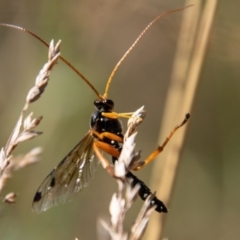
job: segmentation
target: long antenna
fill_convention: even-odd
[[[99,93],[96,89],[86,77],[79,71],[67,60],[63,57],[61,55],[59,58],[73,70],[79,76],[84,80],[95,93],[98,97],[99,99],[103,99],[103,96],[99,94]],[[0,26],[8,27],[16,29],[22,31],[26,32],[31,35],[35,38],[41,42],[46,46],[49,47],[49,44],[41,38],[36,34],[27,29],[26,29],[22,27],[10,24],[4,23],[0,23]]]
[[[173,10],[172,10],[165,12],[158,16],[151,22],[148,25],[141,33],[135,41],[131,46],[125,53],[123,56],[116,65],[112,72],[111,71],[110,77],[109,77],[106,85],[105,92],[103,96],[104,98],[108,98],[108,91],[114,75],[119,67],[123,61],[136,45],[138,42],[150,27],[156,22],[163,17],[173,13],[181,11],[194,5],[189,5],[185,7]]]

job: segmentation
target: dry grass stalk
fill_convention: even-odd
[[[22,142],[32,139],[40,135],[43,132],[36,131],[35,129],[40,123],[42,119],[42,116],[33,119],[33,113],[30,113],[28,116],[24,117],[25,112],[28,108],[29,104],[37,100],[41,95],[45,89],[48,83],[49,79],[50,72],[52,68],[56,63],[60,55],[60,40],[54,47],[54,43],[52,40],[49,47],[48,61],[43,67],[40,71],[35,81],[35,85],[30,89],[27,95],[25,103],[15,126],[8,140],[6,145],[1,149],[0,154],[0,193],[8,180],[12,176],[12,172],[20,169],[38,161],[38,156],[42,150],[38,147],[33,149],[29,152],[23,156],[20,156],[13,158],[12,153],[15,148]],[[10,203],[14,203],[17,195],[14,193],[9,193],[4,197],[3,202]]]
[[[217,0],[208,1],[204,4],[200,1],[195,2],[195,6],[191,10],[183,12],[183,17],[180,35],[178,42],[178,48],[176,54],[171,80],[164,109],[163,119],[161,124],[159,140],[160,139],[164,138],[168,130],[174,124],[170,119],[176,119],[176,109],[178,109],[178,114],[182,115],[186,112],[191,110],[193,103],[206,51],[211,28],[214,18],[217,5]],[[155,161],[152,176],[152,184],[165,203],[168,203],[170,199],[178,166],[181,149],[183,144],[186,128],[185,126],[174,138],[168,145],[168,151],[161,155],[161,161]],[[152,222],[146,234],[146,239],[162,239],[162,233],[165,216],[161,215],[161,218],[153,216]],[[185,4],[189,4],[189,0],[187,0]]]
[[[145,116],[145,112],[142,107],[134,113],[133,117],[129,119],[127,132],[125,133],[124,140],[123,148],[120,155],[119,159],[115,163],[114,168],[114,172],[118,186],[117,193],[113,193],[112,199],[110,203],[109,209],[111,217],[110,224],[101,219],[100,222],[110,237],[110,239],[117,240],[122,240],[126,239],[136,240],[141,239],[146,229],[150,214],[154,211],[155,207],[151,205],[151,201],[154,196],[154,194],[148,197],[145,202],[136,220],[131,229],[131,233],[128,235],[124,230],[123,223],[127,212],[130,208],[136,199],[140,186],[131,187],[131,183],[128,182],[129,180],[125,178],[126,173],[130,170],[142,164],[140,160],[140,152],[135,152],[135,140],[137,133],[136,128],[142,121]]]

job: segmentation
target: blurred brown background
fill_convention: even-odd
[[[191,111],[192,117],[188,126],[176,181],[163,235],[171,240],[204,239],[232,240],[240,238],[240,189],[239,185],[240,179],[240,130],[239,126],[240,118],[240,47],[240,2],[235,0],[219,2],[214,20],[194,102],[193,108],[185,111]],[[89,87],[65,65],[60,60],[51,75],[50,83],[40,100],[30,106],[36,117],[42,114],[44,118],[39,128],[45,133],[37,139],[20,145],[15,154],[26,152],[35,146],[42,146],[44,150],[41,161],[37,164],[16,173],[10,181],[2,194],[12,191],[19,193],[18,202],[13,206],[0,205],[0,238],[5,240],[18,239],[55,239],[62,240],[78,238],[83,239],[97,239],[97,219],[101,217],[108,218],[108,207],[112,194],[116,188],[116,184],[100,166],[91,184],[70,203],[57,207],[38,215],[31,211],[32,199],[40,183],[50,171],[82,137],[89,128],[89,117],[94,109],[92,103],[96,97]],[[0,21],[25,27],[33,31],[46,40],[62,40],[61,54],[74,65],[103,93],[106,81],[115,65],[146,25],[158,15],[164,11],[185,6],[185,2],[169,0],[95,1],[66,0],[38,1],[0,1]],[[139,129],[137,148],[143,150],[143,158],[157,146],[158,133],[161,120],[175,53],[182,12],[165,17],[154,25],[120,67],[110,88],[109,97],[114,100],[117,112],[126,112],[135,110],[144,104],[147,111],[147,117]],[[0,32],[0,146],[4,146],[22,108],[26,94],[34,82],[35,78],[47,57],[47,48],[25,33],[1,27]],[[142,202],[139,199],[126,220],[126,230],[131,225]],[[137,174],[145,182],[150,183],[152,163]],[[183,117],[179,115],[175,122],[178,123]]]

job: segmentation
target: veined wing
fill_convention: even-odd
[[[58,204],[63,203],[69,199],[73,193],[80,191],[82,188],[87,186],[93,175],[95,169],[99,162],[94,158],[94,154],[92,146],[94,141],[94,138],[89,131],[84,137],[69,153],[46,178],[40,186],[38,190],[35,195],[33,202],[33,211],[38,212],[44,211]]]

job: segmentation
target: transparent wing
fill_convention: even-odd
[[[93,145],[94,139],[89,131],[85,136],[73,149],[58,165],[46,178],[40,186],[38,190],[35,195],[33,202],[33,211],[38,212],[44,211],[58,204],[63,203],[69,199],[73,193],[80,191],[82,188],[87,186],[93,175],[98,164],[98,162],[94,156],[92,145]]]

